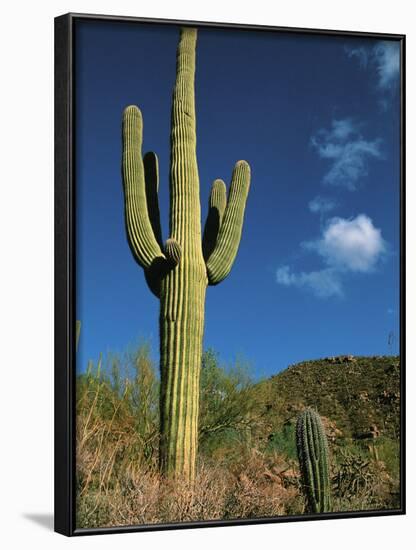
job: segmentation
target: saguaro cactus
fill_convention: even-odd
[[[329,512],[331,504],[330,501],[330,489],[328,445],[321,419],[318,413],[311,409],[306,409],[298,417],[296,429],[296,437],[297,449],[304,492],[306,497],[309,511],[313,513]]]
[[[245,205],[250,183],[250,168],[246,161],[238,161],[234,168],[228,198],[223,180],[214,181],[211,191],[208,216],[202,241],[201,230],[198,167],[197,163],[194,86],[197,29],[185,28],[181,30],[177,52],[176,81],[174,86],[171,125],[170,190],[170,237],[163,246],[158,203],[158,162],[155,153],[148,153],[142,159],[142,118],[140,110],[135,106],[128,106],[123,113],[123,174],[127,236],[134,257],[143,268],[149,288],[160,299],[160,361],[161,383],[160,405],[161,419],[160,466],[163,473],[183,476],[192,480],[195,474],[198,433],[199,387],[204,323],[204,305],[207,286],[219,284],[229,274],[237,252],[241,236]]]

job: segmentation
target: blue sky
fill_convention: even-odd
[[[268,376],[297,361],[339,354],[369,355],[399,352],[399,206],[400,160],[399,43],[357,38],[277,33],[200,29],[198,36],[196,86],[197,140],[203,225],[211,182],[220,176],[228,185],[234,163],[241,158],[250,162],[252,177],[241,244],[234,267],[226,280],[207,291],[204,348],[213,347],[226,363],[241,358],[250,363],[256,376]],[[88,359],[97,359],[100,353],[123,351],[143,338],[150,341],[153,358],[158,359],[158,301],[148,290],[142,271],[132,257],[125,236],[121,171],[121,112],[127,104],[136,104],[142,109],[144,124],[144,150],[155,150],[160,162],[160,203],[163,233],[167,239],[169,203],[168,188],[170,116],[178,27],[123,23],[83,21],[76,24],[76,163],[77,291],[76,316],[83,323],[77,359],[78,370],[84,370]],[[393,344],[388,346],[389,333],[395,334]]]

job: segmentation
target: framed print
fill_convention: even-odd
[[[404,417],[405,354],[404,207],[404,143],[405,37],[400,35],[68,14],[55,19],[55,531],[69,536],[100,533],[395,514],[405,512]]]

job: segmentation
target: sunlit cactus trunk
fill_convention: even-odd
[[[182,32],[177,54],[177,76],[173,94],[171,142],[170,193],[171,198],[170,221],[170,235],[180,246],[182,251],[180,263],[163,279],[161,286],[160,305],[161,405],[161,440],[160,457],[163,470],[188,473],[190,477],[194,476],[198,438],[197,433],[199,402],[199,375],[202,351],[202,342],[204,322],[204,307],[206,288],[208,283],[205,264],[202,252],[200,212],[199,181],[196,153],[195,105],[194,94],[196,30]]]
[[[196,29],[185,28],[181,32],[177,53],[176,81],[173,94],[171,133],[170,200],[170,238],[162,244],[157,196],[158,186],[158,168],[156,155],[149,153],[142,159],[141,153],[142,133],[142,118],[138,107],[130,106],[125,109],[123,119],[123,176],[125,196],[126,227],[130,247],[138,263],[144,268],[147,282],[151,290],[160,300],[160,360],[161,382],[160,406],[161,416],[160,451],[160,466],[163,473],[193,480],[195,473],[198,438],[199,385],[203,341],[205,296],[207,286],[218,284],[229,274],[236,255],[241,236],[245,204],[250,184],[250,170],[246,161],[239,161],[234,168],[228,201],[224,181],[216,180],[212,187],[207,221],[202,241],[198,170],[196,154],[195,100],[194,96]]]

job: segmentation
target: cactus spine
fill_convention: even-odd
[[[298,417],[296,429],[296,442],[302,481],[304,491],[307,501],[309,511],[313,513],[318,513],[329,512],[331,507],[330,494],[329,456],[327,439],[324,430],[321,419],[318,413],[311,409],[306,409]]]
[[[163,246],[161,235],[158,202],[158,162],[155,153],[149,153],[142,158],[142,115],[136,106],[128,106],[123,113],[123,159],[122,163],[125,200],[125,214],[127,235],[131,250],[137,262],[143,267],[149,288],[160,299],[160,364],[161,380],[160,409],[161,415],[160,466],[163,473],[193,479],[195,474],[198,433],[199,385],[203,340],[205,295],[207,286],[219,284],[228,274],[236,256],[241,236],[245,205],[250,183],[250,167],[245,161],[238,161],[234,168],[228,199],[224,182],[216,179],[211,190],[208,216],[202,240],[201,232],[198,165],[196,155],[196,133],[194,88],[197,29],[185,28],[181,30],[177,52],[176,79],[173,94],[171,125],[170,190],[170,237]]]

